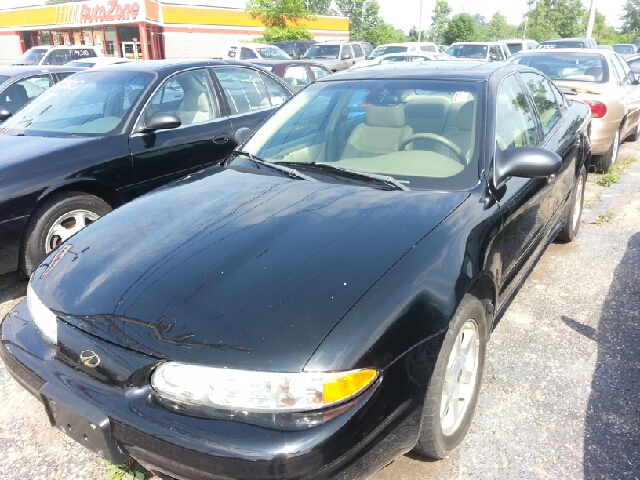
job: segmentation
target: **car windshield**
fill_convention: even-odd
[[[337,59],[339,55],[340,49],[340,45],[314,45],[307,50],[302,58],[328,59]]]
[[[135,102],[154,79],[154,75],[140,72],[83,72],[74,75],[53,86],[8,120],[1,133],[12,135],[19,135],[53,137],[84,136],[98,136],[113,135],[120,129],[130,113]]]
[[[544,49],[567,48],[585,48],[585,43],[581,41],[559,40],[558,41],[546,42],[541,43],[537,48],[540,49]]]
[[[635,53],[635,48],[631,45],[613,45],[613,48],[616,53],[623,54],[631,54]]]
[[[394,53],[398,53],[407,52],[408,48],[407,46],[379,46],[370,54],[370,58],[376,58],[383,55]]]
[[[522,42],[518,42],[516,43],[507,43],[506,45],[508,46],[509,50],[512,54],[514,54],[521,51],[523,48],[523,44]]]
[[[577,53],[569,52],[565,53],[557,52],[542,53],[522,53],[512,57],[507,61],[510,63],[520,64],[536,68],[553,80],[561,80],[596,83],[604,83],[608,81],[609,77],[609,70],[606,62],[602,55],[587,53]]]
[[[344,181],[334,174],[340,169],[391,177],[409,189],[458,190],[471,188],[478,183],[478,153],[481,139],[483,112],[483,84],[475,82],[414,80],[385,80],[319,82],[306,87],[272,116],[243,147],[244,151],[267,161],[290,166],[321,181],[331,182]]]
[[[20,65],[37,65],[42,59],[48,50],[44,49],[30,49],[21,56],[13,63]]]
[[[292,59],[289,55],[279,48],[277,47],[259,47],[255,49],[262,58],[271,59],[276,59],[281,60]]]
[[[447,49],[446,53],[452,56],[460,58],[473,58],[482,59],[486,58],[488,46],[484,45],[472,45],[464,44],[462,45],[453,45]]]

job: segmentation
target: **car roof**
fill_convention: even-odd
[[[65,66],[60,66],[31,65],[27,66],[20,66],[0,67],[0,76],[17,77],[36,73],[63,72],[79,72],[85,70],[84,68]]]
[[[293,65],[297,64],[308,65],[320,66],[326,68],[325,66],[317,62],[307,60],[289,59],[256,59],[246,60],[247,63],[259,65]]]
[[[505,42],[501,40],[502,41],[488,41],[484,42],[466,41],[456,42],[451,45],[451,46],[456,45],[483,45],[498,44],[502,44]]]
[[[417,79],[471,81],[487,81],[495,72],[504,71],[505,75],[510,72],[522,70],[533,70],[532,68],[518,65],[509,64],[505,62],[489,62],[473,60],[442,60],[444,61],[411,63],[404,62],[380,64],[338,73],[322,78],[318,82],[345,80],[390,79]]]
[[[539,43],[547,43],[561,41],[591,41],[591,40],[595,41],[596,40],[592,38],[582,37],[570,37],[566,38],[562,38],[550,39]]]
[[[548,54],[553,52],[564,53],[587,54],[587,53],[603,55],[605,56],[617,53],[613,50],[603,49],[599,49],[591,48],[587,49],[583,48],[555,48],[553,49],[542,49],[528,50],[521,52],[519,52],[515,55],[530,55],[528,54],[543,55]]]
[[[145,72],[168,73],[187,68],[191,68],[213,66],[234,65],[239,66],[250,66],[250,62],[244,62],[232,60],[203,59],[197,60],[187,60],[174,59],[170,60],[149,60],[138,62],[133,62],[103,66],[99,65],[92,69],[91,72],[107,71],[111,72],[116,71],[130,71]]]

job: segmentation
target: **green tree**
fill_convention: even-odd
[[[486,40],[491,41],[515,37],[517,32],[517,27],[508,24],[506,17],[498,12],[495,12],[491,20],[487,25],[486,32]]]
[[[414,25],[409,31],[407,36],[407,40],[413,42],[417,42],[418,40],[418,30]],[[421,40],[423,39],[427,39],[428,37],[428,31],[424,30],[423,29],[421,36],[420,35]]]
[[[637,34],[640,30],[640,0],[627,0],[623,8],[624,13],[621,17],[622,21],[623,19],[622,33],[629,34]]]
[[[437,44],[441,44],[445,43],[444,37],[444,33],[447,29],[450,20],[450,16],[452,9],[448,2],[445,0],[436,0],[436,4],[432,13],[431,20],[430,30],[426,39],[426,40],[431,41]]]
[[[331,7],[332,0],[305,0],[305,7],[310,13],[320,15],[328,15],[335,14]]]
[[[379,14],[379,4],[377,0],[336,0],[336,4],[340,14],[349,18],[350,22],[350,37],[353,39],[364,40],[368,41],[375,46],[386,43],[390,43],[407,40],[404,33],[395,29],[381,18]]]
[[[246,5],[245,9],[254,19],[257,18],[266,26],[263,36],[256,41],[270,41],[304,39],[312,39],[313,37],[307,28],[297,23],[303,19],[312,19],[311,13],[306,9],[305,0],[250,0]]]
[[[444,34],[444,42],[447,44],[451,44],[460,41],[471,41],[475,39],[475,26],[473,18],[472,16],[463,12],[452,17]]]
[[[527,37],[542,41],[554,38],[560,38],[584,36],[586,32],[586,10],[581,0],[528,0],[529,11],[527,13],[528,20]]]

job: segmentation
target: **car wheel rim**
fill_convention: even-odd
[[[48,254],[60,244],[79,231],[99,218],[97,214],[87,210],[80,209],[66,213],[57,219],[50,228],[46,238],[45,251]]]
[[[582,202],[584,186],[584,181],[583,176],[581,173],[578,178],[578,182],[576,186],[577,190],[576,189],[575,202],[573,212],[573,216],[572,220],[573,230],[577,228],[578,224],[581,214]]]
[[[442,433],[446,436],[453,434],[459,427],[463,419],[477,387],[477,374],[479,359],[479,339],[477,323],[473,320],[467,320],[456,337],[446,368],[440,408],[440,418]]]
[[[616,163],[619,145],[619,131],[616,131],[616,133],[612,147],[613,147],[612,154],[611,163],[612,165]]]

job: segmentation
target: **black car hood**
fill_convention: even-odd
[[[465,193],[383,191],[364,187],[297,180],[218,169],[216,173],[199,175],[189,183],[177,184],[141,198],[107,215],[69,240],[66,248],[47,258],[33,273],[32,286],[45,305],[59,313],[61,318],[103,339],[158,357],[230,367],[299,372],[320,343],[366,291],[407,252],[469,195]]]

